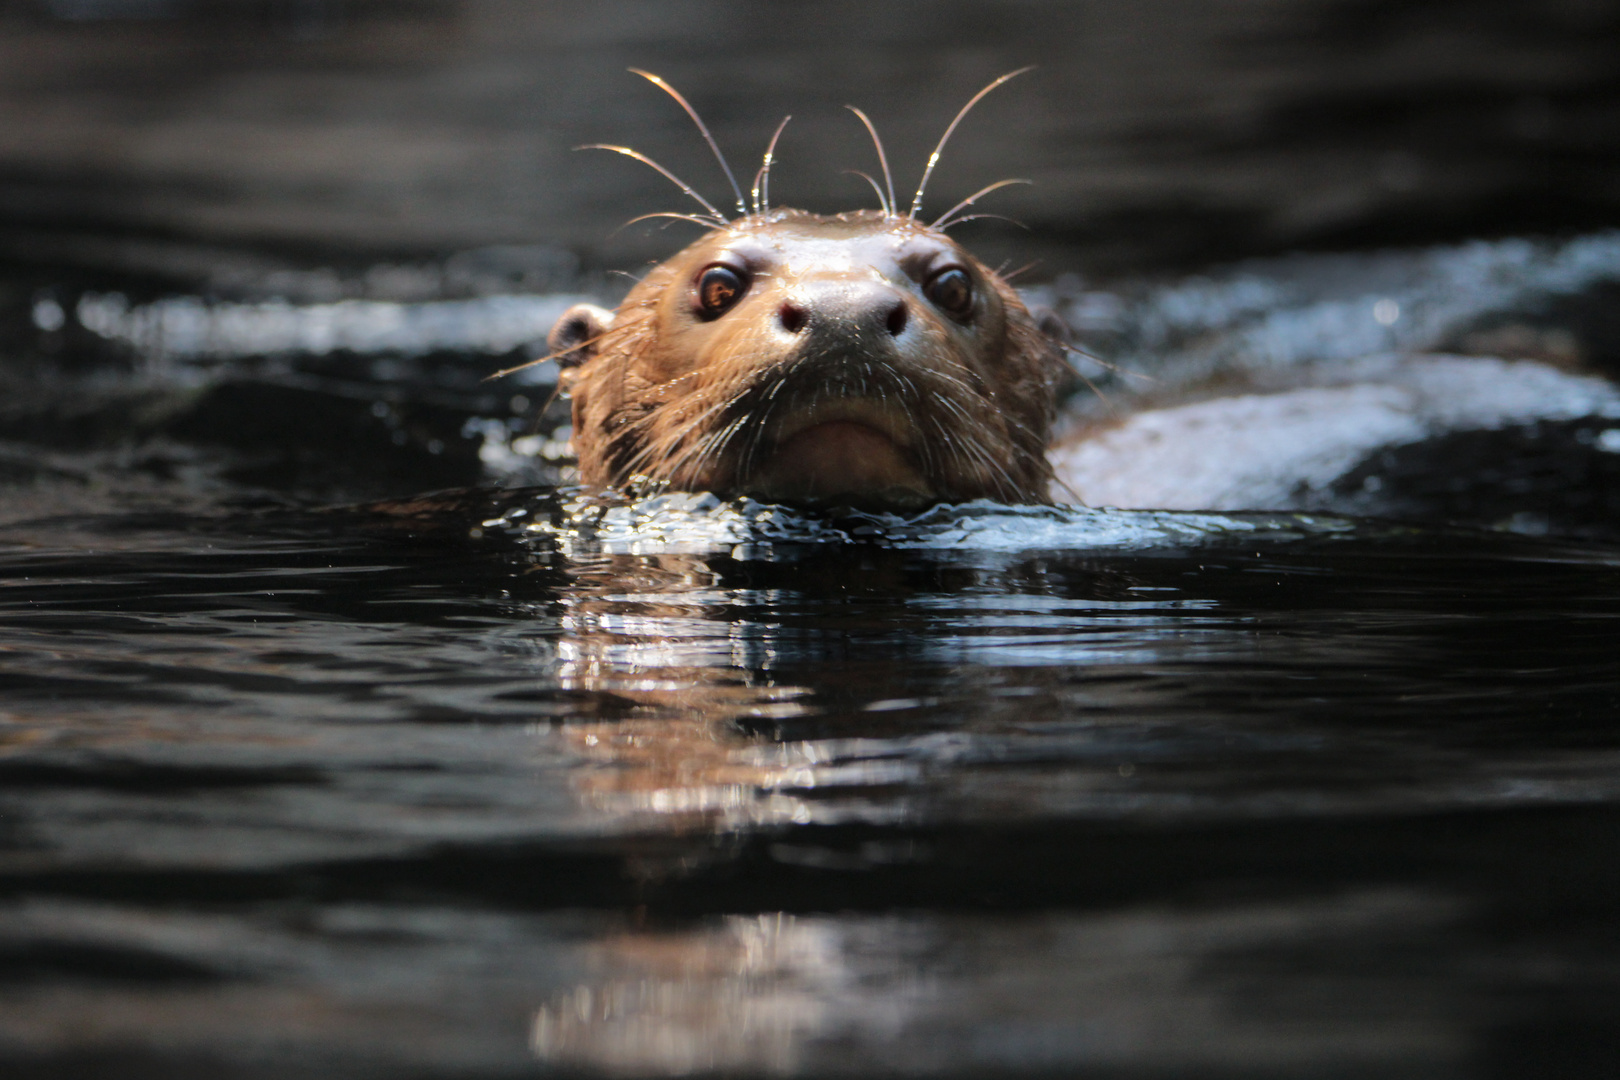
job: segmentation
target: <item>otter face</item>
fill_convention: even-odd
[[[1009,286],[942,233],[907,217],[861,212],[828,217],[784,209],[745,217],[708,234],[646,276],[613,315],[584,304],[566,313],[551,335],[554,350],[570,349],[564,379],[573,399],[574,439],[583,482],[615,486],[642,477],[678,488],[776,500],[904,508],[977,498],[1044,504],[1051,473],[1045,457],[1062,348],[1040,329]]]

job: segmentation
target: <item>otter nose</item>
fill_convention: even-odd
[[[905,329],[910,318],[906,298],[889,285],[877,281],[859,282],[833,280],[803,283],[778,309],[778,322],[791,335],[807,330],[812,333],[841,337],[899,336]]]

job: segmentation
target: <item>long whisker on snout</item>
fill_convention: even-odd
[[[892,177],[883,145],[873,123],[863,111],[853,106],[845,106],[860,119],[872,138],[879,160],[885,183],[886,195],[879,191],[879,197],[886,217],[893,216],[897,207]]]
[[[649,166],[678,186],[682,191],[700,204],[708,211],[717,227],[724,228],[730,223],[711,202],[707,200],[693,188],[670,171],[647,156],[629,147],[607,144],[588,144],[575,148],[579,150],[599,149],[615,152],[632,158]]]
[[[653,219],[672,219],[672,221],[685,221],[694,223],[704,226],[707,230],[716,227],[711,219],[697,215],[685,214],[674,212],[655,212],[636,216],[623,223],[609,235],[613,236],[634,224]],[[970,215],[970,217],[989,216],[995,215]]]
[[[990,213],[967,214],[955,218],[942,225],[932,226],[942,231],[970,221],[987,219],[1007,222],[1026,231],[1031,231],[1027,224],[1019,220],[1005,215]],[[1003,274],[1003,280],[1010,280]]]
[[[980,198],[997,190],[1011,185],[1030,185],[1032,181],[1025,179],[1005,179],[986,186],[960,202],[933,222],[929,227],[935,229],[942,229],[948,227],[954,215],[972,205]]]
[[[762,165],[756,176],[752,191],[753,205],[755,214],[763,213],[769,209],[769,180],[776,147],[781,134],[792,117],[788,115],[782,120],[775,131],[764,154]]]
[[[641,69],[630,68],[629,71],[646,79],[675,99],[694,122],[720,165],[735,195],[738,212],[745,216],[748,212],[747,203],[732,171],[718,145],[699,115],[686,99],[677,90],[661,77]]]
[[[849,169],[843,170],[846,175],[858,176],[867,182],[873,189],[876,194],[885,217],[893,216],[889,205],[885,200],[885,195],[875,179],[864,171]]]
[[[969,111],[990,92],[1012,79],[1034,69],[1035,65],[1031,65],[1000,76],[982,89],[961,109],[948,127],[928,160],[908,215],[915,218],[919,212],[926,187],[946,144],[959,124]]]
[[[488,382],[540,364],[566,356],[570,353],[598,343],[607,336],[608,330],[594,336],[570,345],[565,348],[496,372],[484,377],[480,382]]]

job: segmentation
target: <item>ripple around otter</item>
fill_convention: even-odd
[[[1215,514],[1101,509],[1067,506],[1010,506],[985,500],[936,507],[911,515],[850,510],[815,512],[745,499],[721,500],[708,493],[666,493],[635,500],[577,490],[556,501],[542,496],[535,504],[510,507],[500,516],[480,522],[483,529],[522,537],[527,542],[572,553],[596,552],[637,555],[732,553],[743,559],[771,558],[815,545],[852,544],[923,551],[1006,552],[1041,550],[1080,552],[1130,551],[1191,546],[1199,547],[1382,532],[1390,529],[1328,514],[1240,513]]]

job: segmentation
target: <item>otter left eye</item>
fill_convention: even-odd
[[[964,319],[972,312],[974,298],[972,282],[967,273],[959,268],[949,268],[938,273],[927,282],[924,291],[930,301],[955,318]]]
[[[727,311],[740,300],[747,287],[747,281],[741,274],[727,266],[713,265],[706,268],[698,278],[696,289],[698,304],[702,314],[708,318],[715,318]]]

